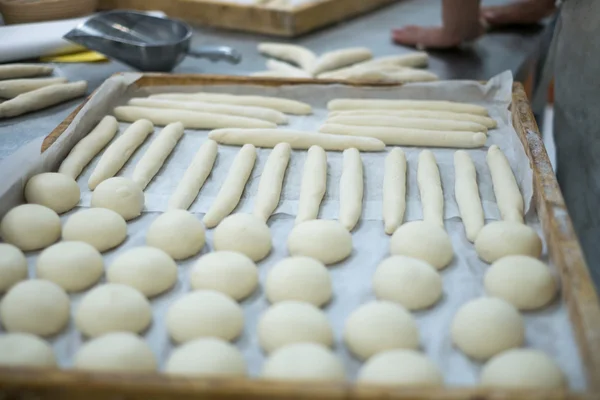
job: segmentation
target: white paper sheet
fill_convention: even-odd
[[[154,87],[142,90],[127,86],[139,76],[132,73],[107,81],[58,141],[42,157],[36,156],[40,143],[35,143],[4,162],[0,167],[12,178],[0,183],[0,215],[19,201],[22,186],[28,177],[43,170],[55,170],[73,145],[91,129],[114,105],[123,103],[131,97],[166,91],[213,91],[282,96],[308,102],[314,107],[314,115],[290,117],[290,129],[316,130],[326,118],[326,101],[341,97],[407,98],[463,101],[485,105],[499,124],[498,130],[491,130],[486,148],[467,150],[476,163],[486,220],[497,220],[499,216],[485,159],[487,147],[498,143],[510,161],[529,208],[533,191],[531,169],[519,139],[512,126],[508,109],[511,99],[512,76],[506,73],[494,78],[486,85],[468,81],[439,82],[407,85],[400,88],[357,88],[334,85],[287,86],[278,88],[249,86],[187,87]],[[470,360],[452,346],[449,331],[451,321],[458,308],[467,301],[485,294],[482,283],[487,266],[478,259],[472,244],[466,240],[454,198],[453,149],[433,149],[440,170],[445,196],[446,227],[453,240],[455,258],[451,265],[441,272],[444,284],[444,299],[430,310],[414,313],[420,329],[422,348],[442,370],[448,386],[476,385],[481,365]],[[349,259],[330,269],[334,287],[334,300],[324,308],[334,329],[336,338],[335,352],[343,359],[350,380],[354,379],[361,364],[349,354],[342,341],[343,322],[354,309],[374,298],[370,282],[376,267],[389,253],[389,237],[384,234],[381,218],[381,203],[384,159],[387,152],[361,154],[364,165],[365,197],[362,220],[353,233],[354,253]],[[523,313],[526,323],[526,346],[542,349],[557,361],[566,374],[572,389],[584,389],[585,380],[565,303],[557,299],[550,307],[538,312]],[[147,227],[166,207],[167,201],[200,145],[206,140],[206,131],[187,130],[166,164],[146,189],[146,213],[130,223],[127,242],[116,250],[104,254],[106,265],[127,248],[144,245]],[[281,203],[269,222],[275,246],[268,258],[259,263],[260,283],[264,282],[271,267],[287,255],[285,242],[293,224],[306,152],[294,150],[286,176]],[[179,281],[171,291],[152,300],[155,321],[144,335],[163,366],[172,346],[162,323],[169,304],[190,290],[189,271],[197,256],[180,263]],[[244,333],[236,343],[245,356],[252,376],[259,375],[264,356],[258,345],[256,330],[259,316],[269,306],[261,288],[242,304],[246,320]],[[218,157],[212,173],[190,211],[201,217],[216,195],[239,148],[220,145]],[[334,219],[338,214],[338,193],[342,159],[341,152],[328,152],[328,181],[327,194],[320,213],[321,218]],[[406,221],[416,220],[422,217],[416,180],[416,171],[419,148],[405,148],[409,166]],[[63,367],[70,367],[72,355],[84,340],[72,325],[51,341]],[[259,149],[257,161],[237,212],[250,212],[261,174],[270,150]],[[136,163],[158,133],[158,128],[120,172],[119,176],[131,176]],[[91,194],[87,188],[87,181],[97,161],[97,157],[78,180],[82,193],[81,207],[88,207]],[[527,221],[541,234],[541,227],[533,209],[529,211]],[[212,231],[209,231],[204,253],[212,251]],[[37,253],[27,255],[32,273]],[[82,294],[71,295],[74,311]],[[121,133],[129,124],[121,124]]]

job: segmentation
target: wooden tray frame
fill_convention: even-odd
[[[600,310],[598,299],[538,128],[522,85],[515,82],[513,89],[512,117],[514,126],[529,157],[534,174],[534,201],[550,251],[550,259],[559,269],[563,298],[567,304],[570,318],[586,373],[588,388],[586,393],[565,393],[554,391],[526,390],[503,390],[475,388],[411,389],[391,389],[343,384],[318,384],[270,382],[258,380],[177,378],[160,374],[138,375],[88,373],[63,370],[32,370],[0,368],[0,399],[46,399],[91,400],[118,399],[141,400],[206,399],[241,399],[254,400],[297,399],[323,400],[376,399],[423,399],[471,399],[476,400],[506,399],[519,400],[554,399],[600,399]],[[146,74],[135,83],[139,86],[196,85],[257,85],[271,86],[337,83],[332,81],[305,79],[282,79],[200,75]],[[45,151],[65,130],[89,98],[72,113],[44,140],[41,151]]]
[[[100,0],[99,7],[103,9],[115,9],[113,8],[144,10],[162,10],[172,17],[180,18],[187,21],[214,27],[286,37],[295,37],[367,12],[392,3],[399,0],[317,0],[313,3],[302,5],[291,10],[286,10],[212,0]]]

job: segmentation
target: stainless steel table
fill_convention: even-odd
[[[370,14],[322,30],[297,39],[292,42],[307,46],[318,53],[333,49],[352,46],[365,46],[371,48],[376,56],[380,56],[412,51],[393,44],[390,39],[390,29],[408,24],[436,25],[440,23],[440,2],[436,0],[404,0],[394,5],[386,7]],[[486,79],[505,70],[511,70],[518,79],[523,67],[537,52],[542,39],[543,27],[490,33],[466,49],[459,51],[431,52],[430,68],[442,78],[453,79]],[[275,39],[264,36],[196,27],[193,45],[225,44],[236,48],[243,56],[242,64],[235,66],[224,63],[213,64],[208,61],[188,58],[173,72],[178,73],[242,74],[265,69],[265,59],[257,53],[256,44],[262,41]],[[7,120],[0,120],[0,160],[11,154],[18,148],[34,138],[47,135],[76,107],[80,99],[50,109]],[[72,81],[83,79],[89,81],[89,91],[94,89],[113,73],[132,69],[117,62],[87,64],[64,64],[57,66],[61,73]],[[507,0],[489,0],[484,4],[503,4]]]

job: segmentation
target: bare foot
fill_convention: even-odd
[[[521,25],[529,25],[538,23],[543,19],[551,15],[555,10],[555,0],[519,0],[518,2],[504,6],[485,7],[481,9],[481,15],[488,25],[492,26]]]
[[[474,40],[485,33],[482,25],[475,31],[469,33],[462,37],[456,34],[449,33],[442,27],[423,27],[411,25],[398,29],[392,30],[392,39],[398,44],[408,46],[423,48],[441,49],[457,47],[466,41]]]

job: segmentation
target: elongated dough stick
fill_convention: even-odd
[[[479,115],[488,116],[488,110],[484,107],[472,104],[447,101],[406,100],[361,99],[337,99],[329,102],[327,107],[331,111],[355,110],[374,109],[407,110],[412,109],[445,111],[474,114]]]
[[[407,168],[406,157],[403,151],[399,148],[395,148],[386,156],[383,186],[383,216],[385,231],[388,235],[392,235],[403,222],[406,206],[406,178]]]
[[[155,108],[178,109],[239,116],[256,119],[260,119],[278,124],[286,124],[288,120],[285,114],[275,110],[261,107],[241,106],[222,104],[214,104],[205,102],[193,101],[175,101],[147,98],[134,98],[129,101],[127,105]]]
[[[428,57],[427,53],[421,52],[409,53],[411,54],[392,56],[380,57],[352,65],[351,66],[319,74],[317,78],[329,78],[336,75],[343,75],[357,68],[387,67],[390,66],[415,68],[427,66],[429,57]]]
[[[32,79],[16,79],[0,81],[0,98],[10,99],[24,93],[44,87],[67,82],[69,81],[65,78],[36,78]]]
[[[349,72],[342,79],[352,82],[391,83],[429,82],[439,80],[439,77],[435,74],[429,71],[410,69],[406,68],[398,69],[400,67],[383,67],[370,67],[366,68],[358,68]]]
[[[33,64],[7,64],[5,65],[0,65],[0,80],[41,76],[51,75],[53,71],[53,67],[43,65]]]
[[[307,221],[316,219],[318,216],[320,205],[326,191],[327,177],[327,155],[323,148],[316,146],[312,146],[308,151],[304,167],[298,209],[297,216],[295,222],[297,224]]]
[[[341,135],[345,135],[376,138],[382,141],[387,145],[418,146],[423,147],[475,148],[484,146],[487,139],[486,133],[480,132],[442,131],[381,127],[372,127],[354,126],[335,124],[325,124],[319,130],[320,132]]]
[[[313,76],[310,73],[304,70],[291,65],[287,63],[275,60],[268,60],[266,63],[267,69],[271,71],[286,72],[290,77],[309,78]]]
[[[234,105],[264,107],[280,111],[288,114],[303,115],[307,115],[312,113],[312,109],[310,105],[294,100],[275,97],[257,96],[199,92],[192,94],[184,94],[170,93],[151,95],[150,98],[191,101],[199,101]]]
[[[458,113],[442,111],[420,110],[380,110],[370,109],[368,110],[334,111],[329,113],[328,118],[332,118],[342,116],[368,116],[372,118],[382,116],[389,116],[401,118],[422,118],[438,120],[471,121],[483,125],[489,129],[497,128],[497,122],[492,118],[483,116],[464,113]]]
[[[379,116],[375,118],[368,116],[338,116],[328,119],[327,123],[332,124],[338,124],[354,126],[378,126],[427,130],[450,131],[487,132],[487,128],[480,124],[467,121],[439,120],[420,118],[403,118],[391,116]]]
[[[244,190],[245,186],[254,166],[256,158],[256,148],[252,145],[244,145],[238,153],[230,168],[227,176],[210,208],[202,220],[208,229],[217,225],[235,209],[239,202]]]
[[[489,149],[486,157],[492,178],[493,185],[497,203],[499,209],[503,220],[523,223],[524,205],[523,198],[509,163],[505,155],[496,145],[492,145]]]
[[[129,159],[138,147],[143,143],[150,133],[152,133],[154,128],[152,123],[144,118],[134,123],[105,150],[97,164],[88,181],[88,187],[93,190],[103,181],[116,175]]]
[[[0,118],[12,117],[43,109],[84,95],[87,88],[87,82],[82,81],[71,83],[57,84],[36,89],[19,95],[10,100],[0,103]]]
[[[68,156],[64,159],[59,168],[58,172],[77,179],[83,170],[91,161],[112,139],[118,130],[118,121],[112,116],[105,116],[94,129],[78,142],[71,150]]]
[[[246,128],[275,128],[276,124],[266,121],[254,118],[249,118],[223,114],[198,112],[188,110],[151,108],[131,106],[121,106],[115,108],[113,112],[119,121],[133,122],[139,119],[147,119],[156,125],[161,126],[165,126],[174,122],[181,122],[185,128],[196,129],[212,129],[229,127]]]
[[[211,172],[218,153],[218,146],[216,142],[212,140],[208,140],[199,149],[190,165],[187,169],[179,183],[175,191],[169,200],[168,209],[182,209],[187,210],[195,199]]]
[[[169,155],[173,150],[184,133],[184,126],[179,121],[166,126],[159,134],[157,138],[153,140],[149,147],[138,162],[133,172],[132,180],[140,185],[143,191],[162,166]]]
[[[355,48],[350,48],[337,50],[325,53],[317,60],[311,72],[315,75],[328,71],[337,69],[364,61],[372,58],[372,52],[367,48],[357,47]]]
[[[373,138],[351,136],[335,135],[293,130],[271,129],[219,129],[210,132],[208,137],[222,144],[240,146],[246,144],[252,144],[258,147],[268,148],[272,148],[279,143],[289,143],[293,149],[307,149],[315,145],[322,146],[325,150],[334,151],[342,151],[349,148],[356,148],[362,151],[381,151],[385,148],[385,144],[381,141]]]
[[[251,73],[250,74],[249,76],[256,77],[279,78],[297,78],[299,77],[289,71],[277,70],[266,70],[264,71],[259,71]]]
[[[339,220],[342,225],[350,231],[355,227],[362,213],[362,207],[364,187],[363,178],[363,166],[359,151],[354,148],[344,150],[343,157],[343,170],[340,181],[340,197],[339,201],[340,207],[340,213]]]
[[[279,43],[260,43],[258,46],[258,51],[265,55],[293,63],[299,66],[304,70],[308,72],[311,71],[317,59],[316,55],[310,50],[302,46]]]
[[[254,204],[254,215],[260,218],[266,222],[276,208],[279,202],[285,173],[289,163],[291,152],[291,146],[287,143],[280,143],[274,147],[268,158],[263,170]]]
[[[436,224],[444,228],[444,199],[440,175],[434,154],[428,150],[424,150],[420,153],[418,163],[417,178],[421,201],[424,221]]]
[[[477,182],[477,174],[474,164],[469,155],[466,151],[460,150],[455,152],[454,156],[455,178],[455,197],[457,202],[468,240],[474,242],[479,232],[484,227],[484,215]]]

